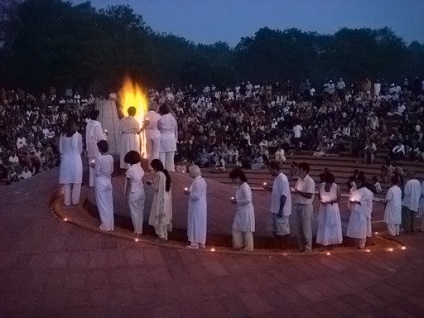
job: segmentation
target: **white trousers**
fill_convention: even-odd
[[[95,178],[94,171],[95,170],[92,166],[91,168],[91,162],[96,159],[94,158],[88,158],[89,174],[89,187],[94,187],[94,182]]]
[[[387,226],[388,234],[391,236],[395,236],[399,235],[400,227],[400,225],[398,224],[388,224],[387,222]]]
[[[243,232],[235,229],[232,229],[233,248],[238,249],[244,248],[244,250],[248,251],[252,251],[254,250],[254,246],[253,233],[250,231]]]
[[[132,197],[131,194],[129,195],[128,202],[131,215],[132,223],[133,223],[134,231],[137,234],[142,234],[143,228],[144,212],[145,198],[145,194],[143,193],[144,194],[138,196]]]
[[[101,229],[105,231],[112,231],[114,228],[114,221],[113,202],[112,185],[110,179],[98,178],[95,184],[95,193],[97,206],[102,224],[101,225]]]
[[[175,155],[175,151],[171,151],[173,152],[160,152],[159,154],[159,158],[162,163],[163,164],[165,169],[169,171],[175,171],[174,159]]]
[[[75,183],[73,184],[63,184],[64,198],[64,202],[65,206],[67,206],[71,205],[71,203],[75,205],[79,204],[80,198],[81,187],[81,183]],[[72,189],[72,193],[71,195],[71,191]]]
[[[153,159],[159,159],[160,141],[160,135],[159,137],[147,138],[146,141],[147,156],[149,165]]]

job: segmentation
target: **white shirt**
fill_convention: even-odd
[[[409,210],[417,212],[418,210],[420,197],[421,195],[421,186],[418,180],[416,179],[412,179],[408,181],[407,181],[404,188],[404,197],[402,205],[408,208]]]
[[[283,209],[283,215],[287,216],[291,215],[292,206],[290,188],[288,180],[284,173],[280,173],[275,179],[273,183],[271,201],[271,205],[270,212],[274,214],[278,214],[279,212],[281,200],[281,196],[284,195],[286,199]]]
[[[301,131],[303,130],[301,126],[299,125],[297,125],[293,127],[294,137],[295,138],[300,138],[301,136]]]
[[[311,198],[306,198],[300,195],[301,194],[296,194],[295,199],[295,203],[304,205],[308,204],[312,204],[314,198],[315,188],[315,183],[313,179],[308,175],[307,175],[302,179],[303,178],[298,178],[297,183],[296,181],[295,189],[301,192],[307,193],[311,193],[313,194]]]

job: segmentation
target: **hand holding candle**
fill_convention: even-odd
[[[189,195],[190,193],[189,189],[186,187],[184,189],[184,193],[185,195]]]
[[[104,130],[105,135],[108,135],[108,131],[109,130],[105,129]]]
[[[267,182],[263,182],[263,187],[264,189],[268,189],[268,187]]]
[[[232,204],[237,204],[237,202],[235,198],[236,197],[231,197],[230,201],[231,201]]]

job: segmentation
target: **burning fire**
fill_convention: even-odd
[[[127,109],[132,106],[136,108],[136,113],[135,118],[139,123],[141,128],[143,125],[144,117],[148,110],[148,98],[139,84],[134,81],[128,77],[126,77],[123,85],[119,93],[120,102],[121,106],[121,112],[124,116],[128,116]],[[140,134],[141,140],[141,149],[140,154],[144,157],[146,153],[146,148],[145,135],[144,131]]]

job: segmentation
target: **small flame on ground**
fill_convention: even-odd
[[[326,255],[329,256],[332,254],[330,252],[326,252]]]
[[[380,233],[378,232],[374,232],[375,235],[378,235]]]
[[[134,241],[137,242],[140,240],[137,238],[135,238]]]
[[[66,222],[68,221],[68,218],[65,217],[63,220]]]
[[[144,117],[148,110],[148,99],[147,95],[143,90],[140,85],[127,76],[119,93],[121,109],[121,113],[125,116],[129,115],[128,114],[127,109],[132,106],[136,108],[136,113],[135,118],[142,128],[143,125]],[[146,148],[145,135],[143,131],[140,135],[141,137],[141,147],[140,154],[146,154]]]
[[[215,252],[217,250],[215,248],[211,248],[210,250],[211,252]]]
[[[393,252],[395,250],[392,248],[388,248],[389,253],[390,252]]]
[[[402,246],[401,248],[402,250],[406,250],[406,246]]]
[[[370,249],[366,249],[365,252],[370,253],[372,251]]]

